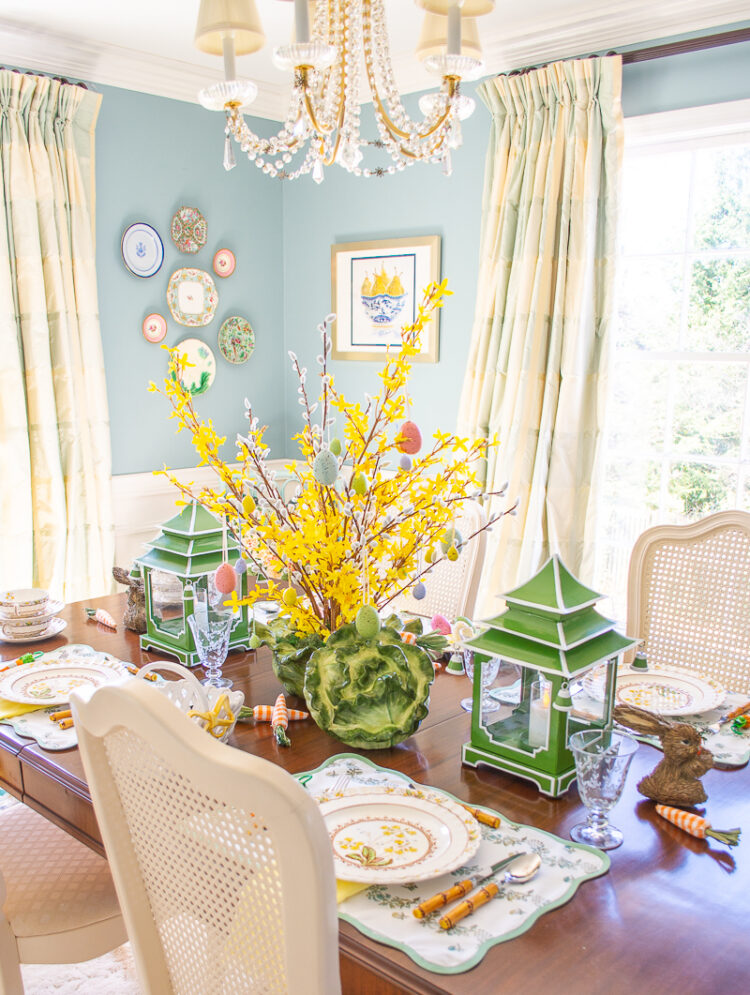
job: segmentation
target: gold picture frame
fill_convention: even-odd
[[[332,310],[337,316],[332,335],[332,359],[381,361],[387,349],[400,347],[401,328],[416,319],[424,288],[430,283],[440,281],[441,237],[434,235],[337,244],[331,246],[331,272]],[[417,362],[437,363],[439,355],[439,309],[423,331],[420,353],[413,359]]]

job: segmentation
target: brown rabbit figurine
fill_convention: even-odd
[[[697,729],[686,723],[676,722],[635,706],[619,705],[612,711],[615,721],[641,735],[658,736],[665,756],[655,769],[638,783],[638,790],[647,797],[659,803],[679,807],[690,807],[706,801],[707,795],[700,779],[714,764],[713,754],[703,747],[701,736]]]
[[[132,576],[122,568],[115,566],[112,571],[116,582],[128,586],[128,599],[126,608],[123,618],[123,623],[125,627],[137,633],[141,634],[146,632],[145,598],[143,578]]]

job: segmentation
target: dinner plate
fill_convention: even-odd
[[[213,320],[218,303],[218,295],[213,278],[206,271],[194,268],[181,268],[174,272],[169,281],[166,294],[168,306],[175,321],[189,327],[198,327],[208,324]]]
[[[158,272],[162,264],[164,256],[163,244],[159,235],[153,227],[145,223],[136,223],[127,228],[123,234],[121,242],[121,251],[124,263],[131,273],[142,278],[152,277]]]
[[[58,659],[54,662],[45,662],[45,658],[13,668],[0,679],[0,698],[24,704],[55,705],[64,704],[69,701],[71,691],[79,687],[97,688],[120,680],[129,674],[121,663],[103,654],[93,654],[89,658],[83,657],[66,661]]]
[[[7,635],[0,630],[0,642],[11,644],[32,643],[55,637],[67,627],[67,620],[57,617],[51,619],[46,629],[41,633],[34,635],[24,635],[17,637]],[[0,697],[4,696],[0,692]]]
[[[649,665],[648,671],[634,670],[627,664],[618,668],[615,696],[615,704],[641,707],[658,714],[670,716],[698,714],[718,707],[724,699],[727,691],[714,679],[683,669]],[[581,682],[584,692],[592,699],[602,701],[606,671],[605,667],[592,670]]]
[[[348,792],[340,798],[321,800],[321,809],[332,844],[336,876],[342,880],[366,883],[401,884],[430,879],[451,871],[470,860],[480,845],[481,837],[478,824],[471,814],[442,793],[422,788],[371,788]]]

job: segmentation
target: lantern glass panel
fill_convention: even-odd
[[[536,742],[542,729],[537,718],[535,727],[530,741],[530,728],[532,709],[532,701],[538,700],[539,690],[533,686],[540,683],[532,671],[523,669],[518,691],[518,700],[509,704],[500,711],[487,716],[487,720],[483,718],[481,725],[492,739],[510,748],[533,754],[537,749],[544,748],[548,739],[549,707],[547,710],[546,729],[543,743]],[[550,683],[543,680],[546,690],[546,700],[548,705],[550,700]]]
[[[150,576],[151,585],[152,615],[153,622],[157,630],[175,638],[182,636],[185,632],[185,622],[183,596],[183,583],[179,577],[164,571],[152,570]]]

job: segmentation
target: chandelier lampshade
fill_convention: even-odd
[[[265,42],[265,36],[254,0],[201,0],[194,41],[195,46],[201,51],[214,55],[224,55],[224,38],[231,36],[234,44],[234,54],[239,55],[251,54],[261,49]]]
[[[418,59],[422,61],[431,56],[438,55],[446,50],[447,42],[448,21],[447,17],[427,12],[425,15],[420,35],[415,52]],[[477,25],[475,18],[462,18],[461,31],[461,54],[471,56],[481,61],[482,53]]]
[[[490,13],[494,8],[496,0],[463,0],[463,3],[459,3],[461,17],[465,19],[484,15]],[[455,4],[455,0],[416,0],[417,5],[430,13],[447,16]]]

